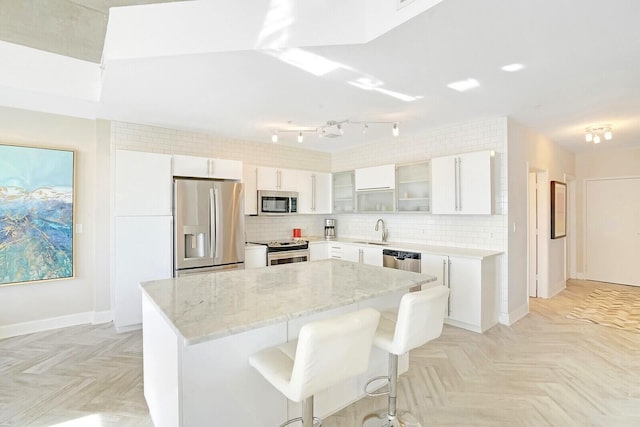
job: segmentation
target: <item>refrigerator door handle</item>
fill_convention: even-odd
[[[210,242],[209,240],[210,255],[213,260],[215,257],[215,243],[216,239],[215,220],[215,206],[214,189],[210,187],[209,192],[209,230]]]
[[[215,188],[211,190],[213,194],[213,216],[212,221],[214,232],[212,242],[212,246],[214,249],[212,256],[215,259],[220,251],[220,240],[218,234],[220,230],[220,219],[219,210],[221,206],[219,200],[219,188]]]

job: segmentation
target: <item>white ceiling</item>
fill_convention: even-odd
[[[265,43],[245,47],[239,32],[249,32],[249,25],[215,23],[196,39],[199,26],[183,18],[182,23],[195,28],[189,32],[175,22],[154,21],[154,28],[147,28],[140,18],[134,19],[139,25],[126,27],[127,13],[155,16],[154,12],[170,10],[168,20],[179,15],[173,3],[112,9],[102,67],[85,79],[98,89],[60,89],[60,79],[37,75],[27,82],[20,70],[33,62],[32,53],[21,55],[0,44],[0,60],[13,64],[13,74],[0,66],[0,105],[193,130],[230,137],[270,143],[273,129],[315,128],[331,120],[400,122],[401,137],[410,137],[444,125],[497,116],[508,116],[574,151],[593,148],[583,140],[585,127],[608,122],[613,125],[614,140],[599,144],[598,148],[640,145],[640,25],[640,3],[636,0],[521,0],[517,1],[495,0],[416,0],[383,22],[370,1],[354,0],[338,9],[325,8],[303,11],[290,10],[293,19],[286,47],[297,47],[340,64],[340,68],[319,77],[281,61]],[[365,135],[357,125],[345,126],[344,136],[324,139],[308,132],[300,145],[292,133],[281,133],[279,143],[333,152],[355,145],[391,139],[390,125],[372,125]],[[246,10],[247,22],[269,22],[269,12],[293,3],[289,0],[253,0],[269,7]],[[448,83],[469,78],[477,79],[481,86],[463,93],[447,88]],[[379,90],[363,90],[348,83],[362,77],[380,83]],[[408,103],[385,94],[384,90],[422,98]],[[521,62],[525,69],[510,74],[501,70],[502,65]],[[204,2],[181,2],[186,8]],[[161,46],[170,46],[173,51],[162,54]],[[62,59],[49,54],[42,61]],[[379,1],[387,6],[397,0]],[[75,62],[64,65],[77,69]],[[339,44],[338,38],[351,44]],[[362,16],[352,15],[362,9]]]

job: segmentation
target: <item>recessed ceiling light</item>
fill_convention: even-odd
[[[456,90],[460,92],[463,92],[472,88],[479,86],[479,82],[474,79],[470,78],[468,79],[452,83],[448,85],[447,86],[452,89]]]
[[[524,68],[523,64],[515,63],[513,64],[506,65],[500,68],[503,69],[501,70],[508,72],[513,72],[518,71]]]

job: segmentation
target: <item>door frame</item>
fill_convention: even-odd
[[[577,279],[577,245],[576,241],[577,227],[576,221],[577,217],[577,208],[576,191],[577,181],[575,175],[564,174],[564,180],[567,185],[567,236],[564,243],[565,263],[564,280],[573,279]]]
[[[530,229],[531,222],[537,220],[537,257],[535,258],[537,262],[537,285],[535,295],[539,297],[547,298],[549,294],[549,283],[548,264],[549,242],[550,198],[548,170],[538,168],[528,164],[527,171],[527,281],[528,295],[530,295],[530,280],[532,266],[531,257],[532,245]],[[537,208],[535,211],[537,218],[532,218],[530,206],[531,189],[529,185],[529,173],[535,173],[537,186],[536,197]]]

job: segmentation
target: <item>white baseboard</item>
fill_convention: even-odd
[[[112,311],[103,311],[99,312],[93,312],[93,319],[92,324],[99,324],[108,323],[112,321],[113,321],[113,315]]]
[[[40,332],[66,327],[87,324],[96,324],[109,322],[112,316],[110,311],[106,312],[87,312],[32,321],[8,325],[0,326],[0,339]]]
[[[576,278],[580,280],[586,280],[586,274],[583,272],[578,272],[576,273],[577,277]]]
[[[509,313],[504,313],[500,314],[499,318],[499,322],[504,325],[510,326],[514,324],[519,320],[524,317],[529,313],[529,309],[527,304],[524,304],[517,309]]]
[[[549,294],[546,298],[551,298],[558,294],[565,289],[566,289],[566,282],[567,281],[563,280],[559,282],[558,282],[553,286],[549,289]]]

